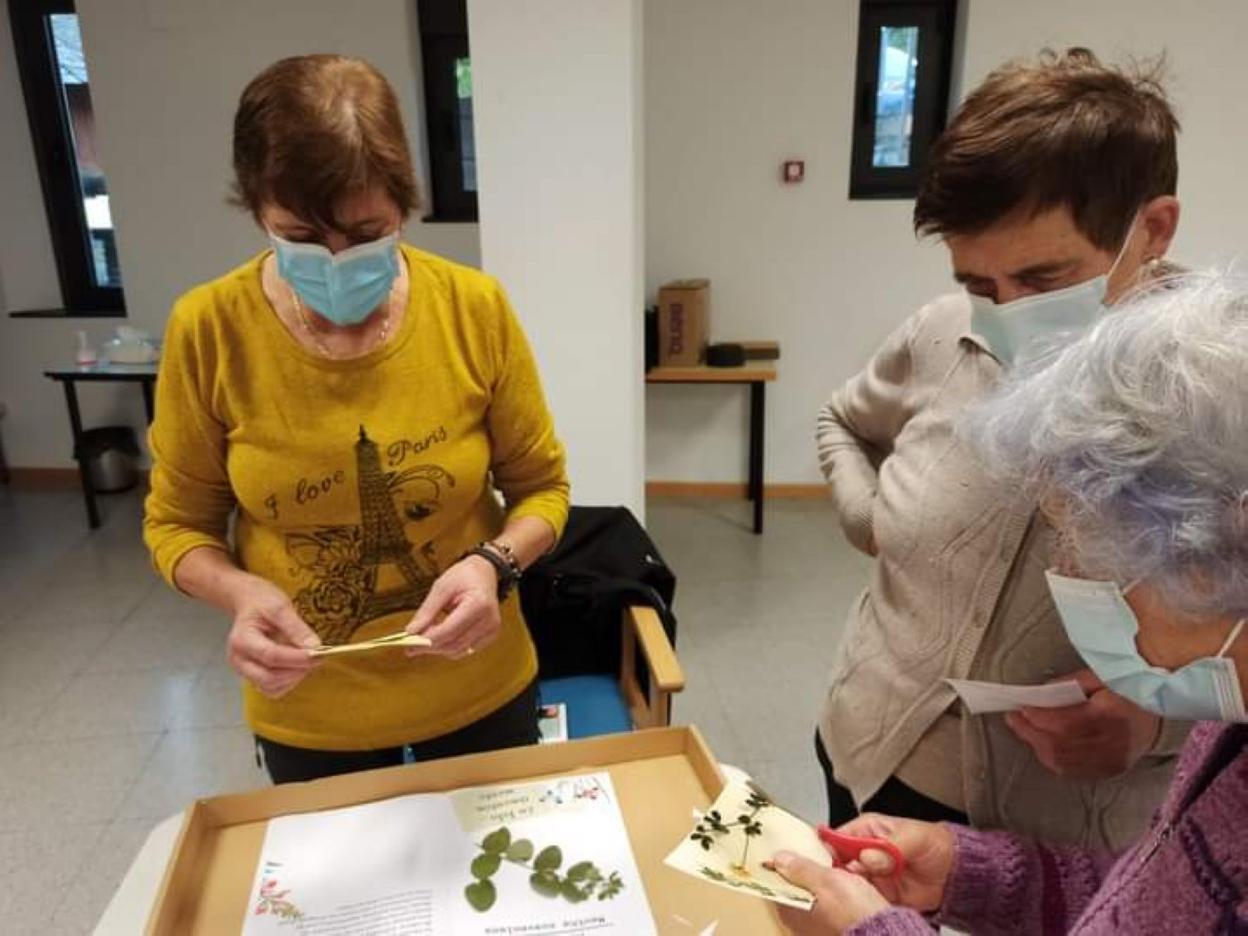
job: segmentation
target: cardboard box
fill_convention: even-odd
[[[673,280],[659,289],[659,366],[694,366],[702,361],[710,330],[710,282],[706,279]]]
[[[696,728],[674,727],[514,749],[371,771],[196,801],[188,810],[147,927],[148,936],[238,933],[244,920],[269,817],[329,809],[401,795],[602,770],[609,770],[659,933],[696,933],[718,920],[717,936],[763,936],[784,933],[770,902],[711,886],[663,865],[663,859],[690,827],[693,809],[706,810],[724,785],[717,765]],[[677,923],[677,916],[695,925]]]

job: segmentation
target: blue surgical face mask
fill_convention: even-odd
[[[993,354],[1004,367],[1010,367],[1022,351],[1033,345],[1040,347],[1064,335],[1072,337],[1088,328],[1104,314],[1109,279],[1121,260],[1134,228],[1134,221],[1125,240],[1108,272],[1078,284],[1058,290],[1028,296],[1003,304],[996,304],[990,297],[968,294],[972,307],[972,330],[986,341]]]
[[[269,233],[276,254],[279,274],[289,284],[302,302],[336,325],[349,326],[361,323],[387,298],[398,273],[397,232],[367,243],[360,244],[334,254],[322,245],[292,242]]]
[[[1046,575],[1050,591],[1071,643],[1107,688],[1146,709],[1167,718],[1248,722],[1236,666],[1225,654],[1243,629],[1245,620],[1238,621],[1217,656],[1198,659],[1172,672],[1152,665],[1140,655],[1136,645],[1139,621],[1116,583],[1069,578],[1050,571]]]

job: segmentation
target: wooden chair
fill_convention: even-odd
[[[541,701],[547,706],[562,702],[567,709],[569,739],[669,725],[671,718],[671,696],[683,690],[686,678],[656,610],[645,606],[630,606],[623,611],[621,626],[621,663],[619,672],[568,676],[542,680],[539,685]],[[643,679],[638,669],[640,661],[648,678]]]

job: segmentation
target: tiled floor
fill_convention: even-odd
[[[236,680],[221,656],[227,621],[214,611],[178,596],[156,581],[139,540],[140,499],[132,495],[105,500],[105,527],[88,534],[80,498],[68,492],[14,492],[0,487],[0,930],[7,934],[88,933],[153,825],[197,797],[263,785],[240,714]],[[649,505],[649,530],[678,577],[679,655],[688,672],[688,687],[675,706],[675,721],[699,724],[718,757],[751,771],[774,796],[812,819],[822,812],[822,781],[811,748],[814,720],[845,609],[865,576],[866,562],[843,544],[828,506],[820,500],[770,503],[765,536],[750,534],[744,502],[664,500]]]

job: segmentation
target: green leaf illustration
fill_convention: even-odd
[[[526,862],[531,859],[534,853],[534,847],[532,842],[526,839],[518,839],[512,843],[506,851],[505,856],[509,861],[518,862]]]
[[[579,903],[585,901],[589,896],[588,892],[583,890],[574,882],[566,878],[562,883],[560,889],[562,896],[572,903]]]
[[[545,870],[553,870],[560,867],[563,859],[561,849],[557,846],[552,845],[545,848],[539,852],[533,862],[534,868],[540,871]]]
[[[479,912],[484,912],[490,909],[495,903],[497,896],[496,888],[490,880],[478,880],[466,886],[464,892],[468,903]]]
[[[568,880],[574,882],[582,882],[590,879],[594,877],[595,867],[593,863],[588,861],[584,861],[573,865],[568,869],[566,875]]]
[[[533,889],[543,896],[550,897],[555,897],[559,895],[561,890],[561,881],[558,875],[550,870],[540,870],[533,873],[530,877],[530,882]]]
[[[502,859],[498,854],[491,852],[485,852],[475,858],[472,862],[470,870],[473,876],[479,880],[486,880],[493,876],[499,868]]]
[[[506,851],[511,843],[511,836],[509,831],[506,827],[502,827],[485,837],[482,843],[482,848],[487,852],[501,855]]]

